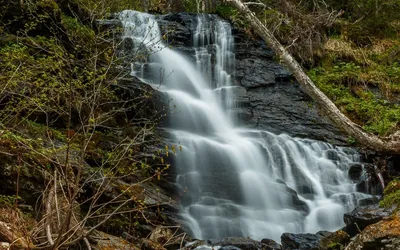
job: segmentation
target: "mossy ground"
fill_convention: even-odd
[[[380,39],[376,38],[371,46],[363,48],[358,46],[342,37],[331,37],[325,45],[325,56],[321,59],[320,66],[312,68],[308,73],[311,78],[317,85],[343,112],[367,131],[384,136],[386,136],[398,130],[400,126],[400,40],[384,38]]]

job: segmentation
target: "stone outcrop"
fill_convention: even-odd
[[[285,233],[281,236],[281,240],[283,248],[283,249],[288,250],[296,249],[299,250],[318,250],[320,241],[325,237],[331,233],[326,231],[325,231],[321,231],[314,234],[307,233],[305,234],[301,234]]]
[[[344,214],[344,222],[346,223],[346,227],[342,229],[352,237],[357,234],[369,225],[376,223],[385,218],[391,215],[394,209],[387,209],[381,208],[377,205],[370,205],[366,206],[358,207],[352,211],[348,213]]]
[[[236,84],[245,88],[247,92],[248,104],[245,109],[250,116],[245,119],[245,123],[258,129],[267,130],[276,133],[287,133],[293,136],[311,138],[339,144],[345,142],[345,137],[332,124],[329,120],[321,115],[311,99],[302,90],[289,71],[275,60],[273,52],[260,40],[250,40],[240,33],[237,33],[235,46],[236,52]]]
[[[400,221],[399,214],[398,214],[374,224],[367,226],[346,248],[346,250],[376,249],[385,250],[395,250],[400,249]]]

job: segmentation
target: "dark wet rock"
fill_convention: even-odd
[[[285,193],[289,195],[291,200],[290,203],[291,204],[290,208],[293,208],[298,211],[304,211],[307,215],[309,212],[309,207],[308,207],[306,202],[302,201],[298,196],[297,192],[288,186],[287,185],[286,183],[279,179],[277,179],[276,182],[285,186]]]
[[[340,249],[347,244],[350,240],[350,239],[349,235],[345,232],[341,230],[334,232],[326,236],[320,240],[319,247],[320,250],[333,250],[337,249],[338,250]]]
[[[386,168],[384,179],[388,182],[393,179],[399,176],[400,176],[400,155],[394,155],[386,158],[383,162],[386,163]],[[386,182],[385,184],[387,184]]]
[[[165,42],[173,46],[191,46],[191,42],[192,34],[190,30],[190,26],[188,27],[176,22],[171,22],[167,20],[160,20],[158,23],[162,34],[168,34],[169,39]]]
[[[297,186],[297,190],[298,188],[300,194],[305,197],[309,197],[310,198],[314,196],[315,192],[315,190],[314,190],[312,185],[310,184],[298,184]]]
[[[256,241],[248,238],[240,237],[228,237],[220,241],[214,241],[212,245],[215,246],[222,246],[220,247],[231,246],[236,247],[242,250],[257,250],[261,248],[261,242]]]
[[[222,250],[242,250],[240,248],[233,246],[224,246],[218,249]]]
[[[262,246],[262,250],[283,250],[282,245],[279,244],[273,240],[269,239],[263,239],[261,240]]]
[[[359,200],[358,205],[361,206],[375,205],[378,204],[379,200],[379,198],[377,197],[370,197],[372,198],[367,198]]]
[[[358,192],[366,193],[374,195],[381,195],[383,192],[383,183],[382,183],[379,169],[376,165],[370,164],[363,164],[363,166],[361,171],[361,175],[359,179],[353,181],[357,182],[356,188]],[[351,173],[355,178],[359,174],[360,170],[360,166],[356,165],[355,169],[349,171],[349,177]]]
[[[292,172],[294,177],[295,177],[296,183],[296,189],[301,196],[308,198],[312,198],[316,193],[316,192],[313,187],[313,185],[307,176],[298,168],[292,168]]]
[[[312,138],[339,144],[346,144],[346,138],[329,120],[319,113],[311,98],[306,95],[295,81],[291,73],[283,66],[274,60],[274,53],[261,41],[251,41],[245,38],[243,34],[237,33],[235,46],[236,54],[236,84],[246,88],[250,106],[247,108],[252,115],[250,119],[243,121],[247,125],[259,129],[266,130],[276,133],[288,133],[292,136]]]
[[[140,119],[154,119],[154,117],[164,117],[168,112],[169,99],[167,95],[153,88],[149,85],[145,84],[135,77],[128,77],[118,79],[118,84],[114,86],[114,90],[117,96],[126,101],[124,105],[125,110],[119,114],[115,114],[113,118],[116,126],[126,123],[126,119],[130,120],[133,119],[139,120]],[[136,104],[141,96],[143,102],[140,106]]]
[[[305,234],[300,234],[286,233],[282,234],[281,238],[281,242],[283,247],[283,249],[288,250],[318,250],[321,239],[329,235],[331,233],[326,231],[321,231],[314,234],[307,233]]]
[[[394,209],[394,208],[389,209],[381,208],[377,205],[372,205],[360,207],[355,208],[354,210],[348,213],[344,214],[344,220],[346,227],[342,229],[352,237],[359,233],[361,229],[361,231],[367,226],[376,223],[384,218],[390,216]]]
[[[356,190],[359,192],[375,195],[380,195],[384,192],[380,183],[375,176],[372,178],[360,181],[356,186]]]
[[[324,154],[326,158],[332,160],[332,161],[336,161],[340,160],[338,153],[338,151],[334,149],[329,149],[325,151]]]
[[[218,249],[233,250],[264,250],[275,249],[273,248],[267,248],[268,246],[261,243],[261,242],[253,240],[249,238],[239,237],[228,237],[221,240],[200,240],[193,242],[188,243],[183,249],[187,250],[196,249],[200,250],[203,249],[208,249],[211,247],[221,247]]]
[[[358,163],[351,165],[349,170],[348,173],[350,179],[354,181],[359,181],[362,175],[363,170],[363,166],[360,164],[356,164]]]
[[[360,234],[356,236],[354,240],[346,247],[346,250],[360,250],[364,249],[373,250],[377,249],[382,250],[396,250],[400,249],[400,222],[399,215],[395,215],[390,218],[380,221],[378,223],[367,226]]]

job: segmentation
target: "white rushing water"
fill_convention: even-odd
[[[344,225],[342,218],[343,214],[355,207],[357,200],[367,196],[356,192],[355,186],[347,176],[350,163],[359,161],[356,151],[334,147],[326,143],[303,139],[292,138],[286,135],[277,135],[264,131],[249,130],[235,126],[234,113],[230,112],[237,105],[234,100],[235,87],[233,83],[235,63],[234,44],[230,24],[216,17],[208,15],[193,15],[197,24],[192,27],[195,55],[191,57],[182,55],[164,44],[157,22],[152,15],[129,11],[123,11],[120,16],[125,29],[125,37],[133,39],[137,49],[145,46],[150,53],[146,64],[139,67],[133,66],[132,74],[167,93],[176,107],[171,117],[168,129],[176,142],[182,145],[184,151],[176,156],[176,166],[178,170],[177,183],[188,191],[181,198],[182,212],[186,228],[195,237],[200,239],[221,238],[228,236],[248,236],[254,239],[270,238],[279,241],[283,232],[307,232],[314,233],[320,230],[335,230]]]

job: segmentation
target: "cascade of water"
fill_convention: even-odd
[[[183,152],[177,156],[176,163],[178,170],[177,183],[188,190],[181,200],[182,213],[187,229],[197,238],[204,239],[231,236],[249,236],[255,239],[271,238],[279,241],[281,234],[285,232],[315,232],[319,230],[334,230],[343,225],[342,215],[355,206],[357,200],[366,196],[356,192],[355,187],[346,175],[350,163],[358,160],[357,152],[316,141],[292,138],[286,135],[277,135],[267,132],[236,128],[226,111],[236,104],[230,102],[233,94],[232,78],[235,66],[233,49],[234,45],[229,24],[214,16],[206,15],[198,15],[197,25],[193,29],[193,41],[196,53],[194,63],[163,44],[158,26],[153,16],[132,11],[123,11],[121,17],[125,30],[125,36],[136,40],[137,46],[144,45],[150,51],[158,51],[150,54],[145,68],[146,82],[162,86],[161,90],[168,94],[177,110],[169,126],[169,130],[174,137],[183,146]]]

